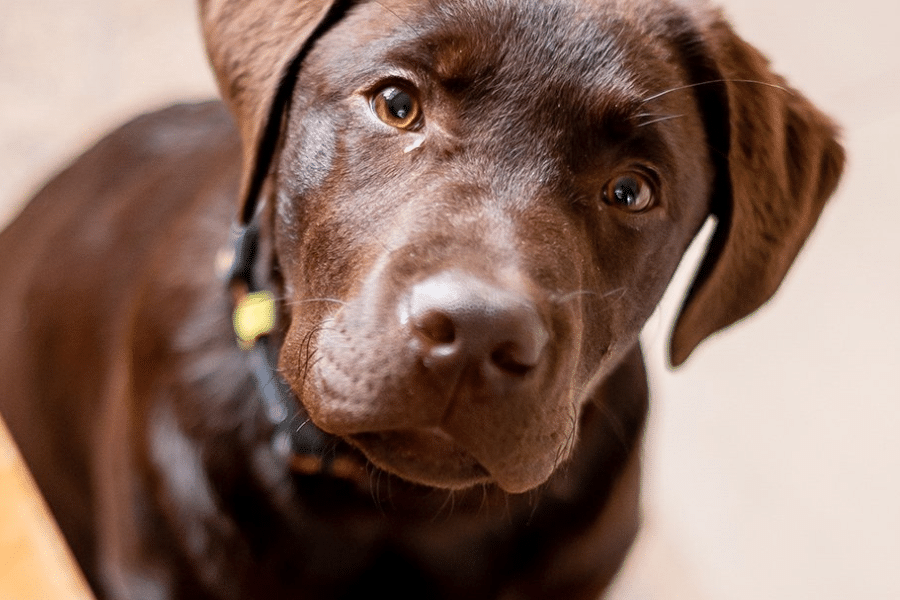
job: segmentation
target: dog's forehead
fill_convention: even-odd
[[[386,85],[410,86],[420,98],[426,137],[418,144],[439,152],[467,177],[498,194],[528,196],[532,193],[513,188],[520,181],[540,182],[548,188],[574,185],[573,173],[593,174],[629,158],[650,161],[667,173],[701,160],[704,151],[678,152],[684,135],[701,135],[696,107],[685,103],[684,95],[664,92],[688,87],[687,74],[678,60],[678,47],[666,30],[643,13],[624,10],[617,0],[493,0],[426,0],[419,2],[380,0],[357,5],[317,41],[304,63],[296,89],[297,107],[316,107],[324,119],[343,115],[334,130],[363,132],[368,129],[347,127],[349,115],[366,114],[367,98]],[[530,173],[527,178],[510,178],[512,172]],[[310,113],[296,110],[297,120]],[[310,124],[296,130],[310,132]]]
[[[365,20],[365,34],[354,41],[367,47],[369,60],[405,67],[414,72],[426,72],[433,78],[459,89],[475,90],[479,87],[490,87],[491,92],[525,93],[529,89],[558,89],[570,100],[587,95],[592,101],[601,98],[610,105],[639,104],[640,99],[671,84],[660,77],[661,70],[647,67],[663,59],[666,51],[657,40],[648,40],[642,21],[616,1],[572,2],[568,0],[503,0],[488,2],[481,0],[433,0],[422,2],[380,2],[363,5],[360,16]]]

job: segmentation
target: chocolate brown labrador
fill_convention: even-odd
[[[833,123],[769,69],[763,56],[736,36],[717,11],[702,4],[660,0],[309,0],[207,0],[200,3],[206,41],[226,104],[182,105],[141,117],[102,140],[46,186],[0,237],[2,411],[94,590],[101,599],[345,599],[382,593],[394,598],[590,599],[598,597],[615,575],[638,528],[639,447],[649,399],[638,335],[691,241],[711,215],[718,224],[671,336],[671,362],[680,365],[702,339],[753,312],[774,293],[837,183],[844,160]],[[232,326],[258,321],[241,341]]]

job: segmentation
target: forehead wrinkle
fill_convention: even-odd
[[[413,11],[409,3],[395,0],[378,0],[364,12],[379,32],[359,48],[364,60],[379,55],[384,59],[443,82],[455,80],[470,86],[500,82],[512,83],[517,79],[557,82],[576,78],[585,83],[602,82],[605,93],[624,97],[637,95],[637,83],[634,78],[647,76],[646,61],[665,59],[666,50],[658,32],[634,11],[628,0],[607,0],[575,2],[568,0],[424,0],[431,6]],[[660,86],[641,85],[645,97]]]
[[[555,2],[540,6],[502,2],[492,3],[489,10],[477,11],[480,2],[470,1],[442,4],[436,15],[428,15],[417,22],[395,31],[397,43],[385,56],[389,62],[419,73],[451,94],[470,100],[487,98],[507,109],[522,99],[542,96],[545,102],[587,114],[606,111],[615,119],[637,113],[638,105],[648,86],[635,78],[643,71],[632,68],[637,57],[627,24],[622,18],[603,19],[579,14],[579,7]]]

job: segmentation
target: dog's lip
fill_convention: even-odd
[[[491,481],[490,473],[468,452],[462,448],[447,434],[439,428],[428,428],[396,430],[354,434],[347,439],[362,452],[376,467],[411,482],[428,486],[449,489],[462,489]]]

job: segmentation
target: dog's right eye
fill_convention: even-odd
[[[421,110],[418,101],[414,94],[398,86],[392,85],[378,90],[371,101],[372,108],[376,115],[382,122],[399,129],[412,129],[420,122]]]

